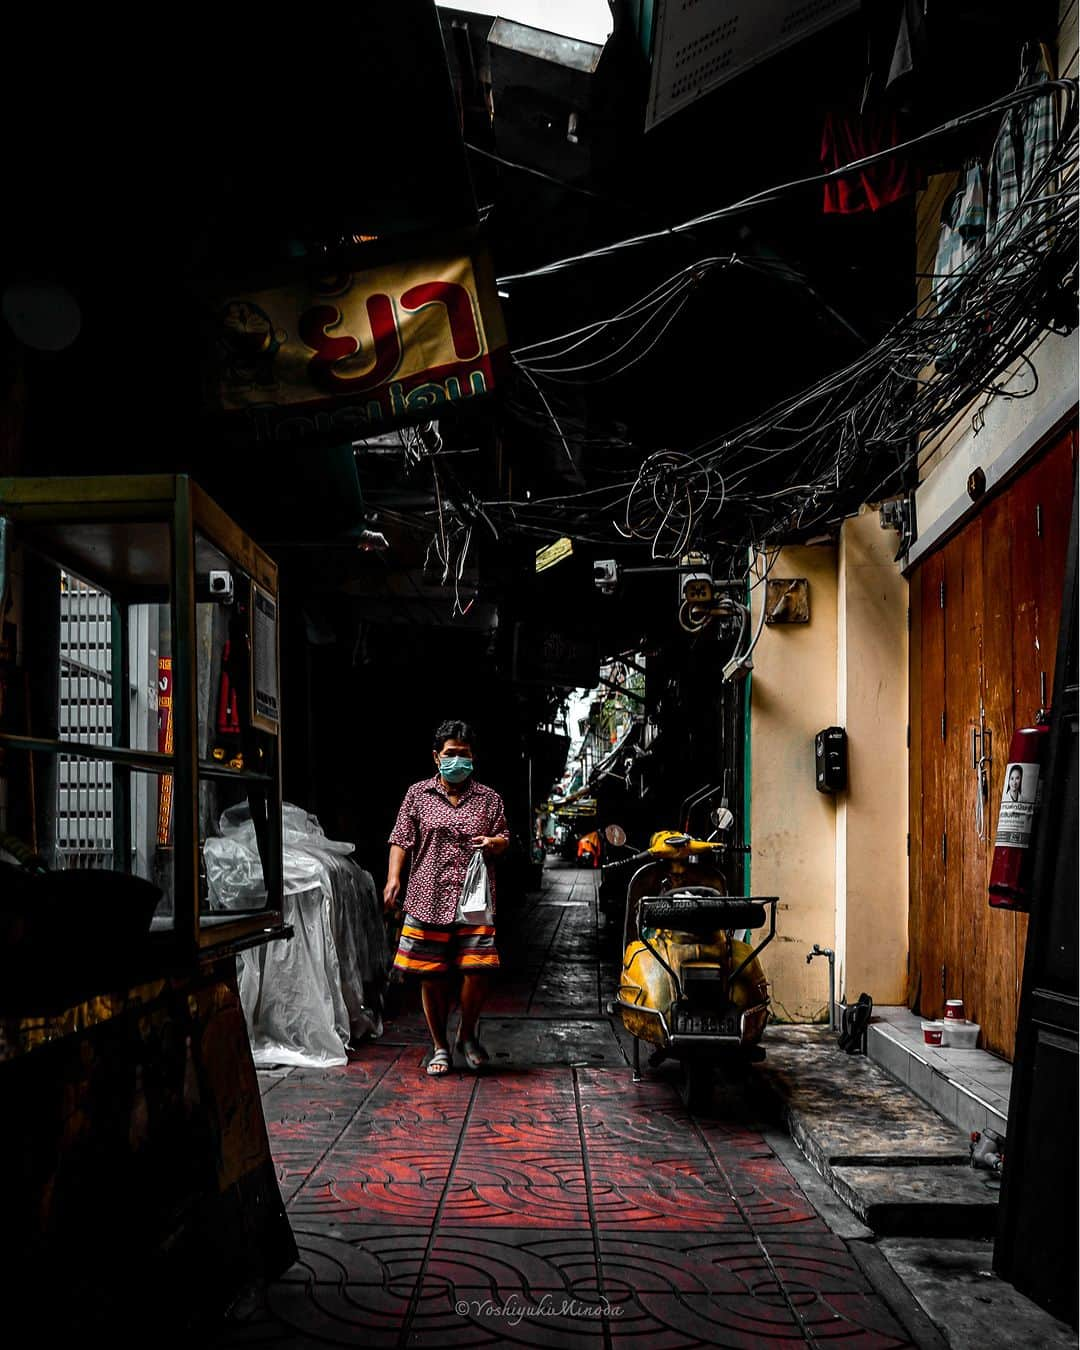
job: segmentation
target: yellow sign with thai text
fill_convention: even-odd
[[[290,284],[227,296],[216,311],[214,392],[221,412],[244,414],[252,440],[290,442],[337,430],[361,439],[367,430],[419,417],[438,417],[439,407],[490,392],[494,385],[497,364],[506,347],[505,330],[487,258],[456,256],[382,265],[365,271],[306,273]]]

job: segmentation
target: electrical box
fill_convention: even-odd
[[[770,626],[781,624],[804,624],[810,622],[809,599],[809,587],[807,578],[781,579],[769,578],[766,583],[765,623]]]
[[[819,792],[830,794],[842,791],[847,787],[847,742],[846,731],[840,727],[828,727],[818,732],[815,737],[815,761],[816,787]]]

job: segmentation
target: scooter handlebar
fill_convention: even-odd
[[[662,860],[667,856],[661,852],[648,849],[633,855],[619,859],[613,862],[602,864],[601,870],[608,870],[632,864],[653,860]],[[710,843],[710,851],[714,850],[750,854],[751,848],[747,845],[738,845],[721,842]]]
[[[656,856],[650,850],[646,850],[628,857],[622,858],[610,863],[603,864],[601,870],[608,870],[640,862],[651,860]]]

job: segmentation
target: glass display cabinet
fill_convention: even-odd
[[[194,960],[220,960],[230,952],[288,935],[282,923],[282,857],[277,569],[275,563],[186,475],[143,477],[27,478],[0,479],[0,515],[6,523],[8,576],[0,591],[17,620],[19,660],[8,664],[4,698],[0,703],[0,780],[3,838],[54,873],[100,871],[100,887],[85,876],[79,895],[92,898],[96,933],[137,939],[140,952],[159,952],[165,969]],[[204,864],[204,845],[225,813],[250,843],[249,885],[219,896]],[[142,905],[109,907],[124,878],[141,878]]]
[[[186,476],[0,479],[0,1094],[20,1108],[0,1114],[0,1151],[34,1164],[15,1169],[0,1230],[0,1259],[11,1286],[51,1329],[153,1325],[163,1307],[211,1320],[245,1287],[277,1277],[297,1258],[277,1179],[237,982],[237,951],[292,934],[283,923],[276,565]],[[217,834],[236,852],[242,884],[216,888],[205,844]]]

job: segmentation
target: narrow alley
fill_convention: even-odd
[[[200,17],[106,8],[9,5],[4,215],[0,243],[0,1151],[7,1166],[0,1246],[7,1318],[45,1346],[236,1347],[763,1347],[1078,1350],[1080,1280],[1080,0],[383,0],[268,11],[240,0]]]
[[[913,1343],[901,1321],[801,1190],[740,1091],[717,1088],[712,1115],[689,1115],[661,1069],[636,1086],[604,1004],[613,992],[614,965],[601,954],[593,872],[549,862],[540,896],[529,897],[507,928],[501,977],[483,1024],[494,1066],[481,1076],[458,1068],[443,1081],[429,1079],[421,1069],[428,1047],[419,1011],[408,1007],[342,1071],[289,1070],[259,1074],[272,1149],[300,1255],[300,1261],[260,1299],[239,1305],[220,1344],[529,1345],[744,1346],[822,1344],[885,1348]]]

